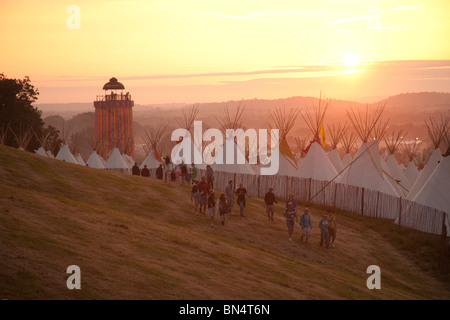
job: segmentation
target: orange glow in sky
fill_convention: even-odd
[[[63,1],[2,1],[0,5],[0,71],[9,77],[22,78],[29,75],[32,82],[40,90],[39,103],[93,101],[103,85],[113,76],[124,84],[138,104],[181,102],[189,103],[257,98],[282,98],[292,96],[317,96],[321,90],[333,98],[359,99],[415,91],[447,91],[450,86],[450,47],[448,39],[450,32],[450,4],[448,0],[406,1],[369,0],[261,1],[147,0]],[[67,10],[74,5],[79,11]]]

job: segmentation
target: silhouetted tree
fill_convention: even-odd
[[[9,79],[2,72],[0,75],[0,128],[8,126],[11,132],[18,134],[24,127],[31,128],[35,132],[42,132],[44,123],[41,117],[41,113],[37,108],[32,105],[37,99],[39,92],[31,83],[30,79],[26,76],[23,80],[17,79]],[[32,135],[31,139],[27,146],[27,151],[33,151],[41,146],[35,135]],[[4,144],[13,147],[19,147],[18,143],[13,134],[5,136]]]

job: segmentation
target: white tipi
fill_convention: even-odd
[[[55,158],[55,159],[71,163],[75,164],[79,164],[78,162],[71,152],[69,148],[65,143],[64,145],[62,145],[58,153]]]
[[[415,202],[420,203],[429,207],[435,208],[446,213],[447,213],[447,218],[450,211],[450,199],[449,195],[450,185],[450,156],[447,156],[442,159],[428,179],[412,200]],[[447,235],[450,235],[450,229],[448,219],[446,219],[447,227]]]
[[[408,200],[413,200],[417,194],[419,190],[423,187],[425,183],[434,171],[437,166],[442,159],[442,155],[440,149],[435,149],[432,153],[427,162],[425,166],[419,173],[419,175],[415,181],[408,194],[407,197]]]
[[[379,144],[377,140],[374,141],[363,143],[354,157],[353,161],[337,180],[337,182],[369,189],[392,195],[398,196],[397,192],[391,184],[387,180],[383,172],[379,150]]]
[[[130,173],[130,170],[128,166],[125,162],[118,148],[116,146],[112,151],[106,163],[105,168],[107,170],[115,171],[119,172]]]
[[[245,158],[245,154],[236,142],[235,142],[233,137],[227,137],[225,143],[221,147],[218,153],[214,158],[214,162],[211,166],[214,171],[219,171],[231,173],[244,174],[256,174],[252,167]],[[227,164],[226,160],[228,152],[234,152],[233,164]],[[227,148],[227,144],[233,146],[234,150]],[[243,159],[243,163],[238,163],[238,159]]]
[[[147,156],[142,163],[140,167],[140,169],[143,169],[145,165],[146,165],[148,169],[154,169],[158,168],[160,164],[163,164],[162,160],[157,150],[155,149],[150,150],[150,151]]]
[[[405,184],[408,190],[412,190],[411,189],[419,175],[419,172],[414,162],[412,161],[410,161],[407,166],[403,173],[406,179],[405,182]]]
[[[89,167],[99,169],[105,169],[105,164],[103,159],[94,149],[86,162],[86,165]]]
[[[336,178],[337,172],[335,168],[329,159],[322,147],[318,142],[313,142],[310,146],[308,151],[305,157],[301,163],[299,167],[298,173],[298,177],[316,179],[314,180],[330,181]]]
[[[84,160],[83,159],[79,153],[75,158],[77,160],[78,164],[83,165],[81,166],[86,166],[86,164]]]
[[[329,150],[328,157],[330,161],[333,165],[338,173],[342,171],[345,168],[342,160],[340,157],[339,151],[336,149],[334,149],[330,151]]]
[[[39,147],[36,151],[35,149],[35,153],[41,156],[45,157],[49,157],[49,156],[46,150],[41,146],[42,147]]]

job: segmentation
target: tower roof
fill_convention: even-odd
[[[109,80],[110,81],[103,86],[103,90],[121,89],[125,89],[124,85],[118,81],[115,77],[113,77]]]

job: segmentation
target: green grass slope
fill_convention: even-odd
[[[345,213],[338,213],[339,228],[336,247],[328,250],[319,246],[318,220],[323,210],[311,208],[314,226],[310,244],[300,243],[300,227],[295,225],[294,241],[289,242],[281,204],[276,207],[275,221],[271,222],[267,219],[263,200],[254,198],[248,201],[245,217],[229,216],[225,226],[221,226],[216,216],[216,227],[210,228],[208,216],[196,216],[189,198],[190,189],[181,185],[78,166],[0,146],[0,299],[437,299],[450,297],[448,283],[439,280],[375,228],[369,225],[384,223],[379,221],[370,221]],[[66,285],[66,268],[71,265],[78,265],[81,270],[81,290],[69,290]],[[381,290],[369,290],[366,285],[368,265],[378,265],[381,269]]]

